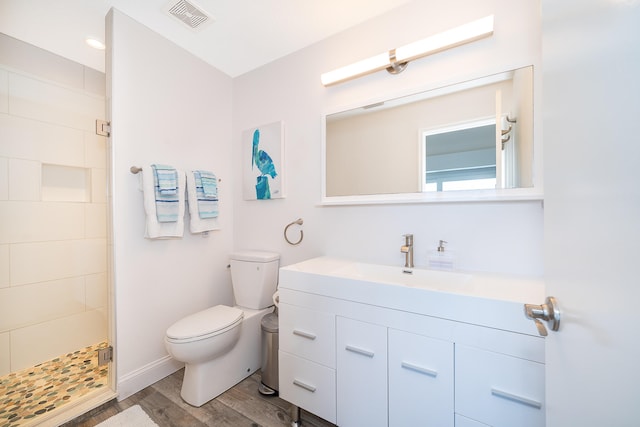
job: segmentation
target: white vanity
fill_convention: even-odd
[[[281,268],[279,283],[279,391],[282,398],[339,426],[405,426],[464,427],[499,426],[540,427],[545,425],[544,364],[544,338],[540,337],[533,322],[525,316],[522,304],[544,300],[544,285],[541,280],[517,277],[412,269],[409,275],[402,267],[380,266],[324,257]]]

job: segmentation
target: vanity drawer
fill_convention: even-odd
[[[335,369],[335,314],[318,311],[282,303],[279,306],[279,349]]]
[[[462,345],[455,345],[455,412],[495,427],[544,427],[545,420],[544,364]]]
[[[335,424],[336,420],[336,375],[335,370],[279,350],[279,393],[281,398]]]

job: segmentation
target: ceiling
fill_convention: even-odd
[[[0,0],[0,32],[60,55],[100,71],[105,69],[104,52],[88,47],[84,41],[88,36],[104,40],[105,16],[110,8],[114,7],[195,55],[231,77],[236,77],[411,1],[407,0],[186,0],[212,17],[200,29],[194,30],[167,12],[179,0]]]

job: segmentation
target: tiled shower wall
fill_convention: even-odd
[[[105,79],[103,74],[0,33],[0,376],[19,370],[107,339],[107,194],[106,190],[107,162],[106,138],[95,135],[95,120],[105,118]]]

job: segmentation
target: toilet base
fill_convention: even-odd
[[[208,362],[197,364],[186,364],[181,393],[182,400],[193,406],[199,407],[232,387],[256,371],[261,367],[261,320],[264,315],[273,311],[273,307],[260,310],[254,310],[236,306],[244,311],[244,318],[241,325],[240,338],[234,347],[228,352]]]

